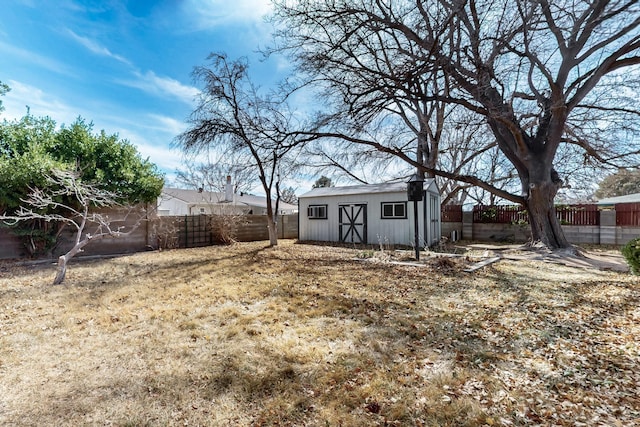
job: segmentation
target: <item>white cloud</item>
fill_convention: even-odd
[[[222,25],[230,24],[254,22],[261,22],[263,17],[272,11],[272,5],[270,0],[236,0],[232,1],[224,0],[189,0],[182,3],[183,11],[189,15],[196,28],[194,29],[201,30]]]
[[[70,37],[93,53],[98,55],[112,58],[118,61],[128,65],[132,65],[130,61],[123,57],[117,54],[112,53],[109,49],[99,44],[95,41],[85,37],[80,36],[71,30],[67,28],[66,32]]]
[[[27,113],[27,105],[32,115],[37,116],[49,116],[58,123],[71,123],[78,117],[78,112],[68,105],[51,95],[46,93],[40,89],[14,80],[10,80],[4,83],[9,85],[11,89],[2,99],[5,110],[1,114],[2,117],[10,120],[18,119],[22,117]]]
[[[149,114],[148,117],[150,118],[149,127],[171,135],[177,136],[186,130],[187,126],[186,122],[177,120],[173,118],[161,115],[155,114]]]
[[[47,57],[34,52],[19,48],[11,44],[0,41],[0,52],[4,52],[7,55],[3,55],[3,59],[8,61],[7,56],[13,56],[21,60],[38,66],[47,70],[66,75],[70,75],[72,74],[68,65],[62,62]]]
[[[152,71],[148,71],[144,74],[135,71],[136,80],[119,80],[118,83],[131,87],[137,88],[151,94],[176,98],[189,105],[193,105],[195,98],[199,94],[199,90],[192,86],[187,86],[176,80],[171,78],[158,76]]]
[[[154,144],[148,141],[143,137],[132,133],[130,134],[123,132],[119,136],[129,140],[136,145],[137,148],[143,158],[147,158],[165,172],[172,172],[180,167],[182,158],[181,154],[178,150],[165,146]]]

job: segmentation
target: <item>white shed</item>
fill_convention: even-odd
[[[394,183],[316,188],[299,196],[299,240],[378,244],[389,244],[412,245],[415,239],[414,218],[414,202],[408,201],[407,182]],[[440,219],[440,195],[434,179],[425,179],[424,184],[423,200],[418,202],[418,215],[420,246],[430,246],[438,242],[441,236]]]

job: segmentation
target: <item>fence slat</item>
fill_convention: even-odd
[[[463,217],[462,211],[463,206],[461,205],[441,205],[441,222],[463,222]]]
[[[201,215],[185,216],[162,216],[162,220],[175,226],[173,233],[177,241],[177,247],[182,248],[189,248],[207,246],[221,242],[215,240],[212,217],[208,215],[202,214]],[[236,231],[236,239],[240,241],[268,240],[267,219],[265,215],[246,215],[246,221],[239,225]],[[278,232],[279,238],[297,238],[298,232],[298,215],[279,216]],[[165,239],[168,238],[173,241],[171,237],[165,232],[166,236],[161,236]]]
[[[640,226],[640,203],[624,203],[622,204],[615,204],[616,218],[616,226]]]
[[[557,217],[563,225],[591,225],[595,226],[600,225],[598,205],[594,204],[575,204],[569,205],[556,206]]]
[[[507,224],[522,223],[527,223],[528,219],[525,208],[518,205],[475,205],[473,208],[473,223],[503,223]]]
[[[473,222],[478,223],[524,224],[528,223],[528,216],[525,208],[518,205],[477,205],[473,207]],[[574,205],[560,205],[556,206],[556,215],[559,221],[564,225],[592,225],[596,226],[600,224],[598,206],[594,204],[576,204]]]

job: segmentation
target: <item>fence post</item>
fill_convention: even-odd
[[[188,242],[188,217],[189,216],[185,215],[185,248],[187,248],[189,247]]]
[[[462,211],[462,234],[461,238],[467,240],[473,240],[473,212],[469,211],[469,212]]]
[[[617,244],[616,219],[616,210],[601,210],[600,213],[600,244]]]
[[[285,215],[278,215],[279,224],[277,226],[278,238],[280,239],[284,239],[284,235],[285,221],[286,218]]]

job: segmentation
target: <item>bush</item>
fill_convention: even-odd
[[[229,209],[223,209],[221,214],[214,215],[210,216],[213,236],[214,241],[228,245],[236,242],[238,227],[248,224],[248,220],[247,216],[241,213],[235,212]]]
[[[622,253],[626,260],[633,274],[640,275],[640,237],[628,242],[622,249]]]

